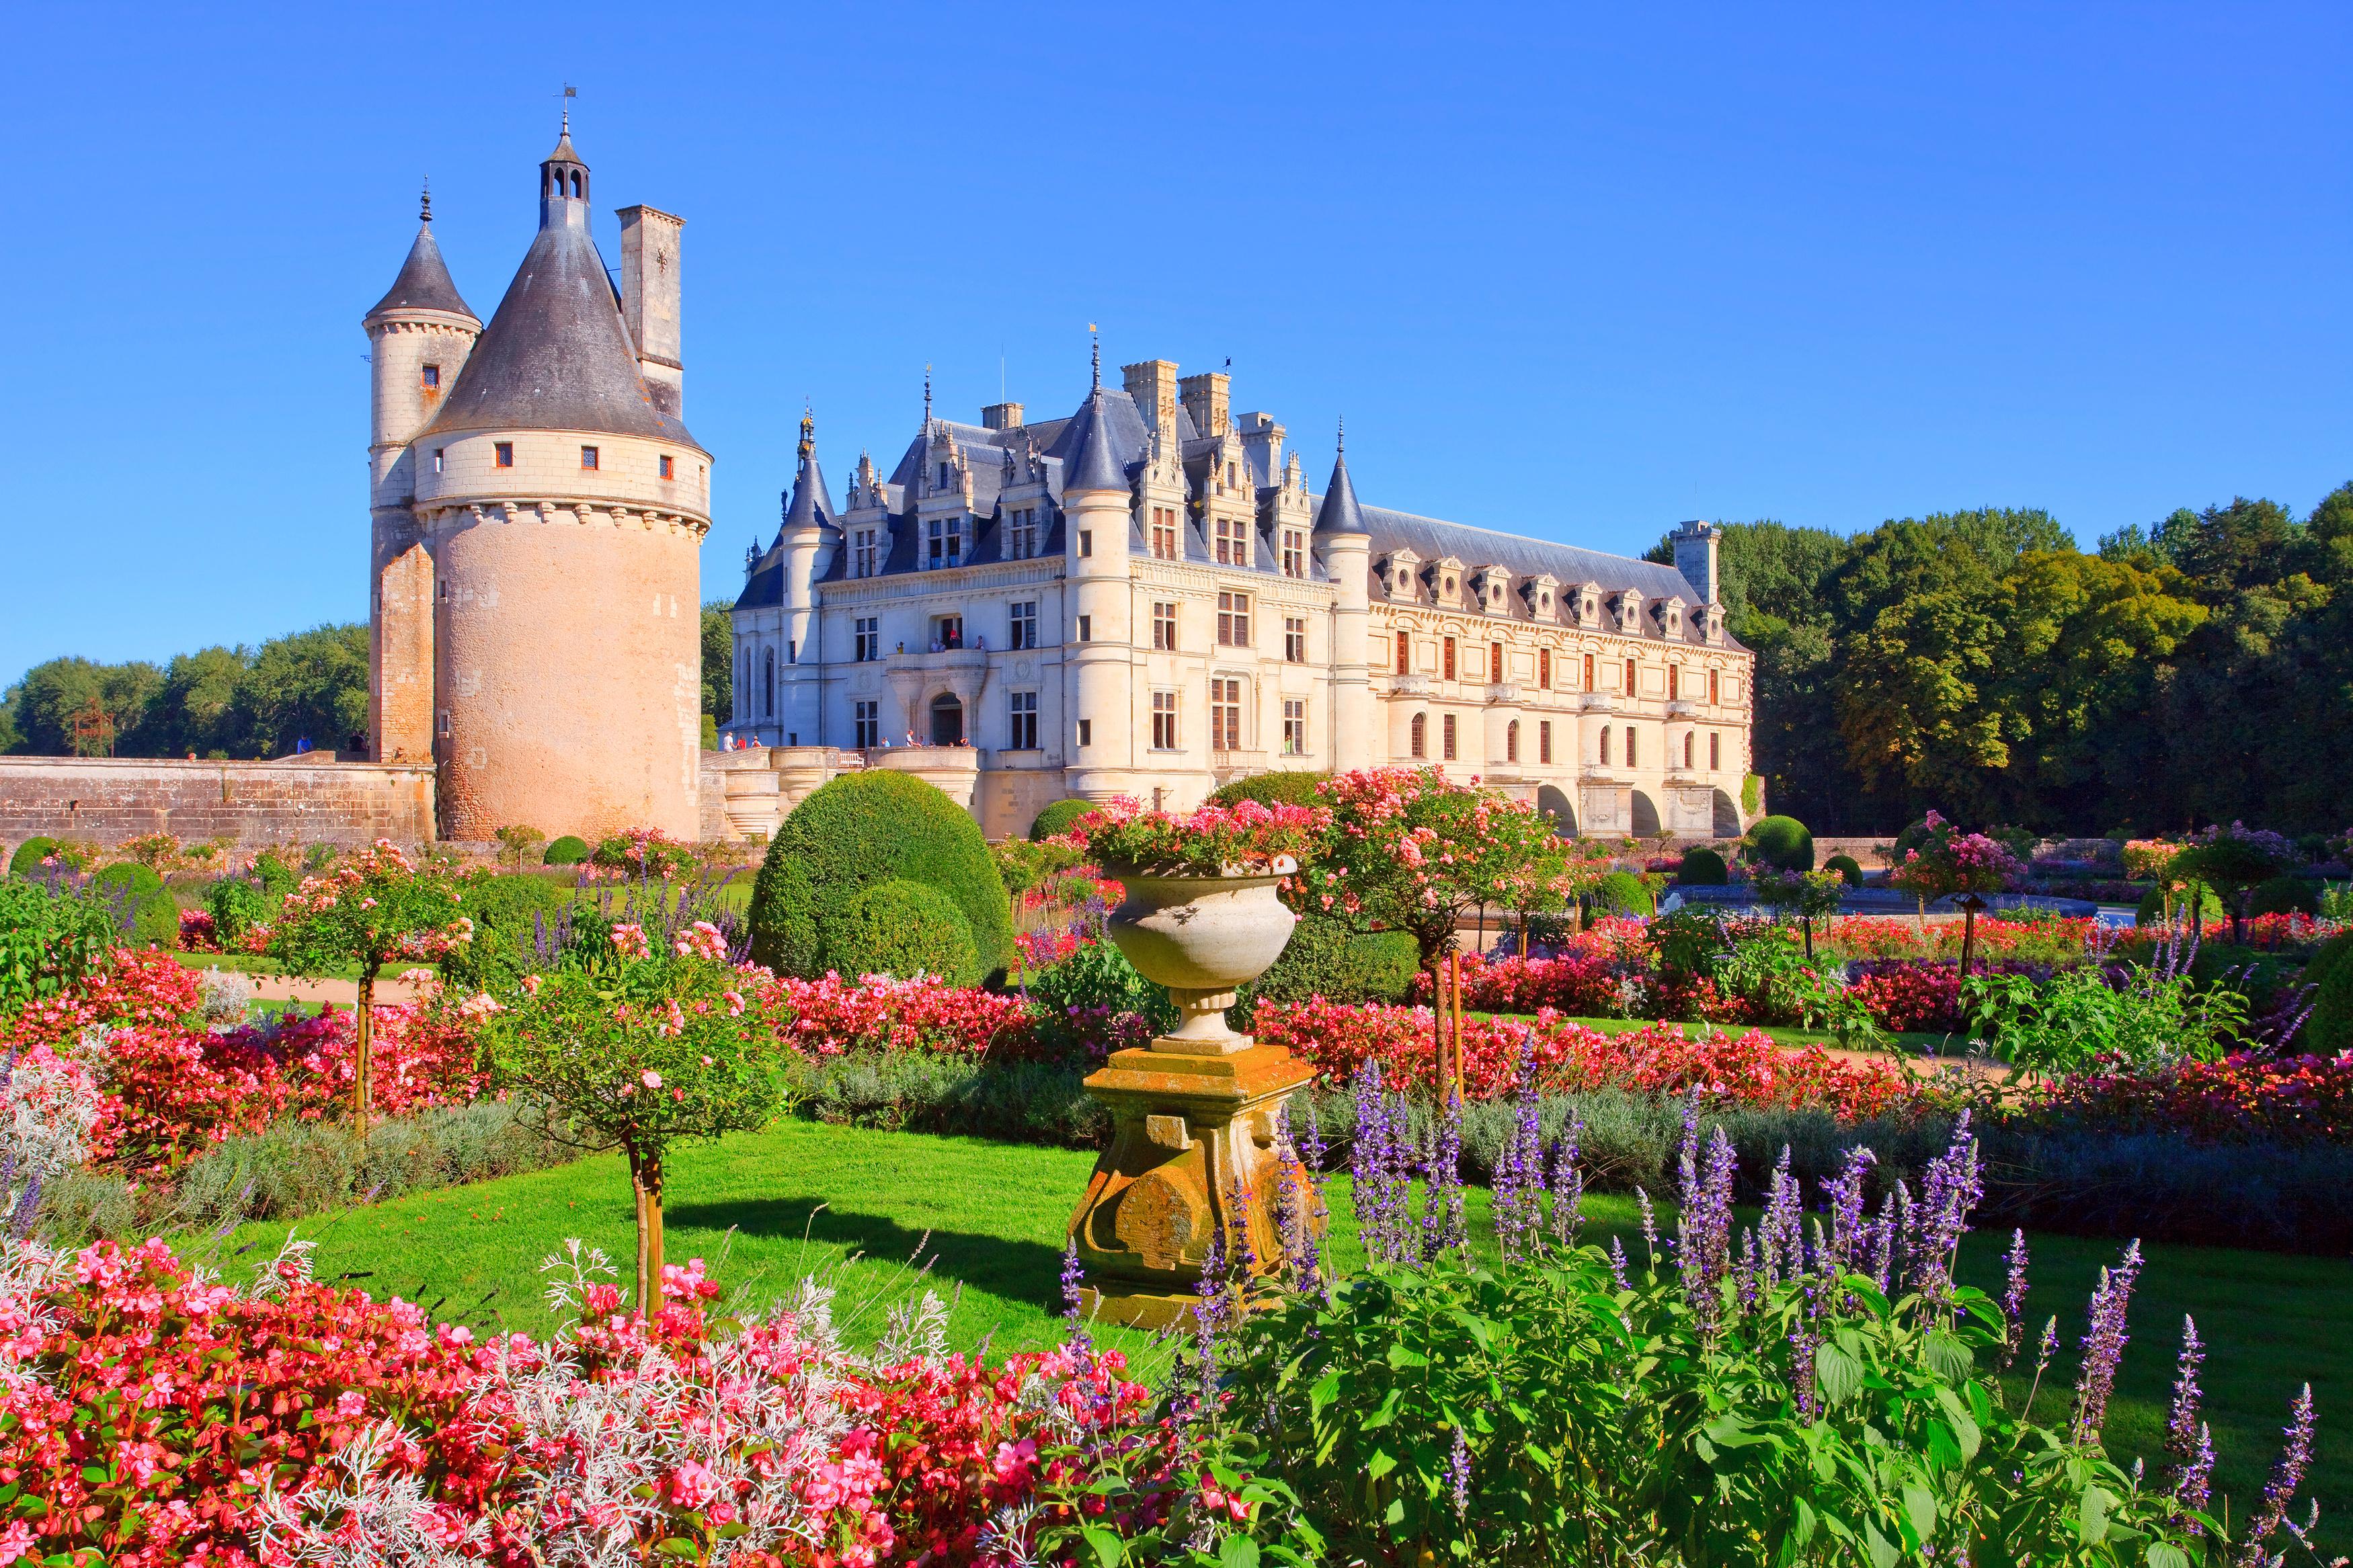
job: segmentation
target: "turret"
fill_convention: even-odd
[[[1367,650],[1369,632],[1369,536],[1345,461],[1345,424],[1335,438],[1335,463],[1316,516],[1314,538],[1326,573],[1336,587],[1333,625],[1333,753],[1335,769],[1345,771],[1372,766],[1377,762]]]
[[[1129,543],[1134,501],[1126,469],[1133,458],[1114,433],[1113,395],[1101,386],[1100,347],[1096,347],[1092,393],[1072,420],[1064,463],[1063,491],[1071,625],[1067,636],[1065,710],[1072,725],[1066,784],[1074,795],[1105,799],[1130,787],[1126,773],[1139,761],[1132,747],[1129,681]]]
[[[778,674],[785,691],[779,721],[787,734],[814,743],[818,731],[823,650],[816,643],[819,629],[814,583],[828,571],[842,535],[814,449],[813,414],[806,409],[800,428],[796,480],[786,497],[778,543],[784,558],[784,625],[786,642]]]
[[[567,108],[558,144],[542,163],[539,223],[543,230],[554,227],[590,227],[589,170],[574,147],[569,138]]]

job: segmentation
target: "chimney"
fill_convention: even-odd
[[[1190,416],[1197,437],[1220,437],[1228,433],[1230,374],[1221,372],[1212,372],[1184,378],[1179,383],[1184,402]]]
[[[1722,528],[1695,519],[1680,524],[1670,535],[1676,570],[1692,584],[1703,605],[1718,604],[1718,559]]]
[[[1123,366],[1124,387],[1147,422],[1172,440],[1176,433],[1176,413],[1178,396],[1177,364],[1165,360],[1154,360]]]
[[[1023,423],[1024,405],[1018,402],[1002,402],[986,406],[982,410],[983,427],[993,430],[1006,430],[1019,427]]]
[[[625,320],[647,386],[658,408],[673,418],[682,416],[680,239],[684,219],[642,205],[620,209],[623,306]]]
[[[1285,429],[1265,412],[1251,412],[1240,415],[1238,424],[1241,441],[1261,485],[1280,484]]]

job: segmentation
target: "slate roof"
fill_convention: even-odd
[[[1331,480],[1316,511],[1314,531],[1317,534],[1362,534],[1367,531],[1364,513],[1356,496],[1343,452],[1336,454]]]
[[[389,290],[366,314],[370,318],[390,310],[438,310],[479,320],[461,298],[441,256],[428,219],[422,224],[399,272]]]
[[[1150,437],[1141,415],[1128,394],[1096,387],[1062,433],[1051,455],[1062,460],[1062,490],[1126,490],[1129,468],[1146,458]]]
[[[573,431],[635,436],[702,449],[679,419],[662,413],[648,394],[613,286],[586,227],[555,223],[539,230],[510,287],[426,434],[512,428]]]

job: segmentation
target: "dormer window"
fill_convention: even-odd
[[[961,513],[946,517],[931,519],[927,526],[927,568],[956,567],[962,563],[964,538],[964,519]]]

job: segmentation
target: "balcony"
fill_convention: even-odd
[[[1597,691],[1588,691],[1581,694],[1578,703],[1579,710],[1584,712],[1608,714],[1617,712],[1620,708],[1619,699],[1612,694]]]
[[[1402,696],[1427,696],[1431,694],[1433,684],[1432,677],[1419,674],[1394,675],[1389,678],[1388,689],[1388,695]]]
[[[1666,713],[1669,718],[1687,718],[1696,716],[1700,711],[1703,705],[1696,700],[1685,699],[1670,700],[1665,706]]]
[[[1484,687],[1484,700],[1490,704],[1516,703],[1521,700],[1522,689],[1517,682],[1491,682]]]

